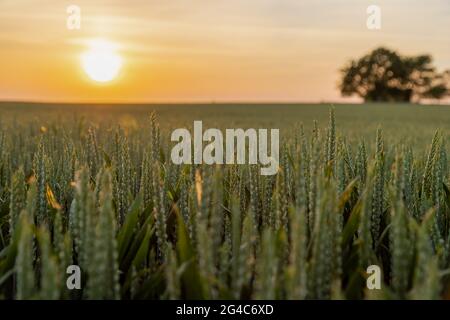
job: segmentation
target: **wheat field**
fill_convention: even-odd
[[[443,106],[384,105],[189,105],[122,106],[49,105],[2,103],[0,109],[0,299],[450,299],[450,167],[447,150],[450,133],[450,108]],[[208,126],[221,128],[246,127],[281,128],[280,167],[277,176],[260,176],[258,165],[174,165],[170,160],[170,130],[191,125],[194,120],[203,120]],[[369,265],[377,265],[382,269],[381,290],[369,290],[366,285]],[[81,268],[81,289],[69,290],[66,281],[70,264]]]

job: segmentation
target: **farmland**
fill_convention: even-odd
[[[450,297],[450,166],[448,158],[448,143],[450,135],[450,108],[446,106],[394,105],[297,105],[291,104],[231,105],[56,105],[0,103],[0,299],[373,299],[441,299]],[[219,128],[280,128],[280,169],[276,176],[260,176],[258,165],[174,165],[170,160],[170,131],[182,127],[192,127],[193,120],[202,120],[205,126]],[[381,290],[368,290],[366,286],[366,268],[375,264],[382,269]],[[81,289],[68,291],[66,267],[77,264],[81,270]]]

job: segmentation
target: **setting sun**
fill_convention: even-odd
[[[101,39],[97,39],[92,41],[91,40],[89,51],[83,53],[81,58],[83,70],[93,81],[104,83],[114,80],[118,75],[122,65],[122,58],[116,53],[116,49],[114,44],[108,41]]]

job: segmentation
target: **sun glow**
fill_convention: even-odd
[[[117,54],[116,46],[111,42],[101,39],[97,39],[90,42],[90,49],[86,52],[82,54],[81,59],[83,69],[88,76],[94,81],[103,83],[111,81],[117,77],[122,66],[122,59],[119,54]]]

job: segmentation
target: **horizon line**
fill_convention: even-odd
[[[339,101],[340,102],[332,101],[273,101],[269,100],[261,101],[240,101],[236,100],[210,101],[158,101],[134,102],[108,102],[72,101],[49,101],[27,100],[11,100],[7,99],[5,100],[0,100],[0,104],[17,104],[58,105],[58,104],[65,105],[142,105],[268,105],[272,104],[289,105],[347,105],[382,104],[412,105],[435,106],[450,106],[450,102],[445,102],[441,103],[437,102],[428,103],[408,102],[359,102],[351,101],[347,102]]]

